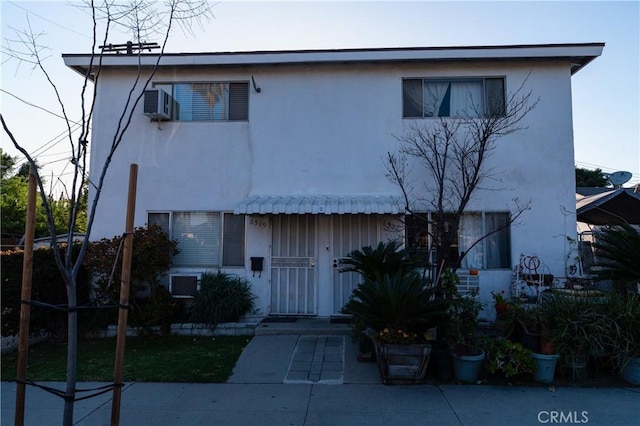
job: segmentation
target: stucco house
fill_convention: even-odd
[[[430,121],[468,107],[454,95],[459,90],[475,93],[479,108],[519,87],[524,82],[539,103],[524,119],[526,129],[500,139],[488,166],[501,170],[500,191],[480,191],[469,206],[470,219],[461,230],[459,251],[470,238],[504,220],[514,197],[531,201],[530,210],[496,238],[494,247],[481,243],[463,267],[476,269],[481,299],[491,301],[491,292],[509,288],[515,266],[523,253],[539,255],[554,276],[564,277],[568,237],[576,238],[576,220],[571,88],[571,76],[601,54],[604,43],[530,45],[165,54],[109,169],[91,238],[113,237],[124,230],[129,165],[139,164],[135,225],[159,224],[178,242],[181,253],[176,257],[167,284],[178,297],[204,271],[222,270],[250,279],[261,315],[338,316],[358,279],[338,272],[339,259],[354,249],[399,236],[395,221],[405,213],[399,200],[400,190],[386,176],[385,155],[398,150],[396,135],[402,135],[411,123]],[[107,154],[107,141],[123,109],[140,62],[143,78],[158,58],[155,53],[104,55],[98,84],[91,147],[91,176],[96,179]],[[84,75],[91,63],[88,54],[64,54],[65,65]],[[412,242],[412,235],[400,235]]]

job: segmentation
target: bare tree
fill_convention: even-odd
[[[193,23],[200,23],[211,17],[211,6],[207,0],[168,0],[161,2],[146,0],[135,0],[124,2],[86,0],[83,5],[92,21],[92,40],[90,65],[83,81],[80,99],[80,117],[73,121],[69,115],[57,86],[45,67],[43,53],[46,48],[39,43],[40,34],[35,34],[30,27],[19,35],[5,50],[12,58],[22,63],[27,63],[45,76],[59,105],[60,113],[66,124],[66,138],[72,152],[70,160],[73,170],[73,176],[70,187],[65,188],[69,197],[68,232],[63,241],[58,241],[51,205],[36,167],[31,168],[35,174],[43,206],[46,212],[56,264],[66,284],[68,304],[68,325],[67,376],[63,425],[73,425],[73,411],[77,378],[77,345],[78,337],[76,281],[88,247],[91,230],[98,207],[103,184],[113,156],[122,142],[131,123],[134,111],[155,74],[171,33],[178,27],[190,33]],[[126,54],[138,55],[137,75],[129,90],[126,101],[109,141],[100,141],[110,144],[109,153],[99,172],[97,181],[88,181],[87,159],[90,129],[101,73],[102,63],[114,29],[128,33],[133,39]],[[73,234],[78,216],[81,197],[86,182],[90,183],[93,193],[93,200],[88,209],[87,230],[78,255],[74,260],[72,256]],[[142,75],[141,59],[145,40],[153,37],[162,38],[155,63],[149,73]],[[5,131],[15,147],[21,152],[32,166],[36,165],[36,160],[13,135],[1,114],[0,120]],[[72,135],[78,125],[80,130],[77,139]],[[94,87],[90,90],[91,82]],[[14,48],[17,43],[19,49]]]
[[[531,100],[531,92],[523,92],[526,78],[515,92],[483,110],[476,106],[462,116],[454,118],[441,118],[410,126],[404,134],[395,138],[400,142],[399,153],[387,153],[387,177],[401,189],[405,212],[422,222],[421,226],[428,234],[432,242],[432,249],[435,253],[432,265],[434,282],[439,285],[441,272],[446,269],[457,269],[465,255],[478,243],[515,222],[529,207],[529,202],[522,203],[515,198],[506,224],[483,235],[455,259],[450,258],[450,251],[456,240],[462,217],[476,192],[480,190],[495,190],[496,186],[483,186],[490,181],[499,182],[499,171],[489,165],[487,161],[494,151],[496,142],[499,138],[526,129],[522,124],[523,118],[537,105],[538,100]],[[416,184],[414,169],[419,169],[418,174],[423,173]],[[471,98],[470,105],[476,105]],[[429,211],[430,215],[420,214]]]

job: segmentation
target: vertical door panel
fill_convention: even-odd
[[[271,314],[316,315],[315,293],[317,288],[315,271],[316,263],[316,217],[311,215],[277,215],[273,220],[271,268]]]
[[[340,262],[347,254],[353,250],[358,250],[365,246],[376,246],[380,240],[380,215],[335,215],[332,217],[333,261],[333,286],[334,314],[340,314],[343,306],[349,299],[353,291],[360,282],[361,278],[360,274],[352,272],[339,273]]]

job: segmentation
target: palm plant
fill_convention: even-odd
[[[377,274],[374,279],[367,277],[364,282],[355,289],[352,296],[343,309],[343,313],[352,315],[357,319],[377,331],[387,328],[402,330],[420,335],[430,328],[434,327],[438,321],[447,316],[447,303],[442,299],[435,298],[435,288],[416,272],[401,270],[392,275],[386,274],[382,276]]]
[[[398,272],[413,270],[420,266],[421,258],[417,256],[413,250],[401,247],[400,243],[393,241],[381,242],[375,248],[371,246],[366,246],[359,250],[350,251],[346,259],[342,260],[340,272],[357,272],[361,274],[364,280],[374,281],[386,275],[393,276]]]
[[[633,294],[627,294],[625,295],[616,295],[611,298],[608,307],[608,315],[613,318],[614,323],[617,326],[614,344],[614,349],[612,354],[615,365],[622,371],[630,358],[640,358],[640,296]]]
[[[597,255],[596,268],[594,273],[597,280],[612,280],[615,286],[619,290],[627,290],[638,291],[637,287],[640,283],[640,232],[635,228],[628,224],[623,224],[615,226],[608,227],[598,235],[597,240],[594,246]]]

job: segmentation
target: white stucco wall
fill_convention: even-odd
[[[224,81],[249,81],[253,75],[262,92],[257,93],[250,86],[248,122],[150,122],[140,111],[136,112],[108,173],[91,237],[97,239],[122,233],[124,227],[129,163],[139,164],[135,226],[145,225],[148,211],[190,210],[231,211],[236,203],[253,194],[386,194],[399,192],[385,176],[385,154],[399,149],[396,139],[413,120],[402,119],[402,77],[421,77],[506,76],[507,91],[514,91],[526,79],[525,91],[532,90],[532,99],[540,98],[537,107],[528,114],[522,124],[526,129],[500,139],[488,164],[499,173],[501,181],[493,183],[496,190],[478,192],[470,205],[470,211],[506,211],[516,197],[532,206],[511,229],[512,259],[515,266],[521,253],[538,255],[554,275],[563,277],[567,235],[575,239],[574,163],[571,106],[570,64],[566,62],[503,62],[495,63],[456,63],[376,65],[296,65],[272,67],[160,70],[153,82]],[[101,76],[91,144],[91,173],[94,180],[104,160],[111,137],[126,98],[133,72],[104,69]],[[268,256],[270,237],[268,230],[247,226],[246,270],[234,270],[251,278],[259,298],[261,310],[268,309],[268,272],[256,278],[248,271],[250,256]],[[489,271],[481,280],[483,298],[488,301],[492,290],[507,289],[512,271]]]

